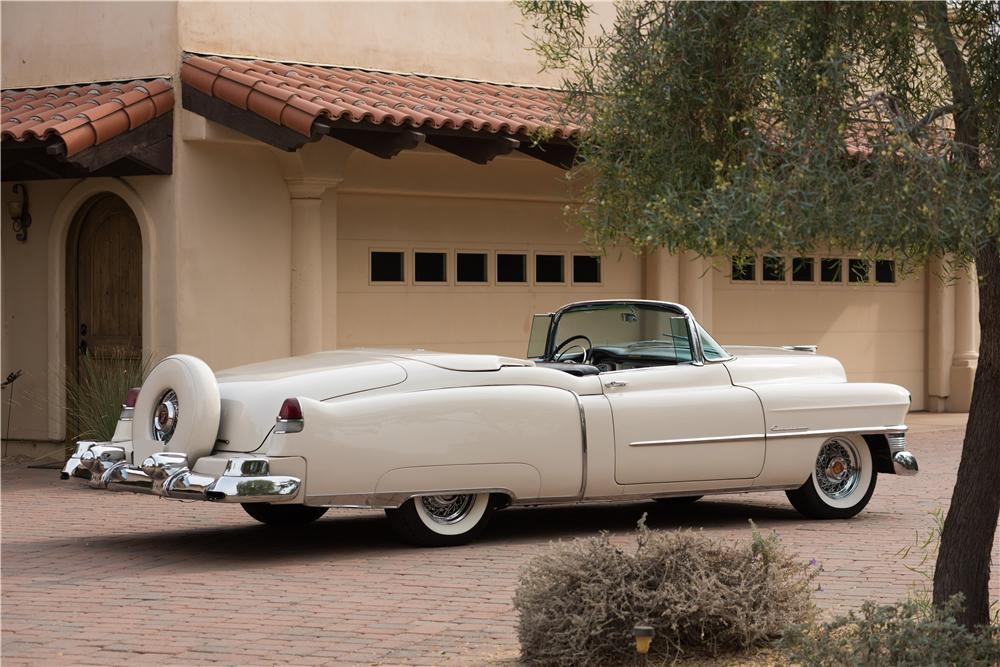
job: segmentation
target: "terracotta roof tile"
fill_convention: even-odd
[[[180,77],[184,84],[309,137],[314,120],[323,118],[381,125],[461,129],[497,134],[529,135],[542,130],[565,140],[576,134],[581,127],[562,120],[559,113],[562,94],[554,90],[408,74],[393,73],[328,66],[277,63],[265,61],[188,54],[182,64]]]
[[[4,142],[11,141],[43,140],[56,135],[65,143],[67,157],[133,129],[171,110],[174,104],[174,97],[171,83],[163,78],[128,82],[51,87],[42,89],[17,89],[3,90],[0,105],[0,137]]]

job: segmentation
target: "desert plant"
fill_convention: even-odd
[[[99,357],[87,355],[81,357],[77,374],[67,378],[68,415],[71,424],[75,424],[76,438],[106,441],[112,439],[122,408],[122,403],[129,389],[141,385],[149,371],[151,359],[149,355],[136,356],[133,351],[123,348],[112,348]]]
[[[930,667],[952,665],[1000,665],[1000,627],[985,624],[970,630],[956,622],[955,615],[962,610],[962,595],[955,595],[942,609],[913,600],[882,606],[866,601],[859,612],[852,611],[820,626],[798,625],[789,629],[782,640],[782,649],[792,663],[822,667],[883,667]]]
[[[650,532],[640,519],[635,552],[629,553],[612,545],[608,535],[556,544],[550,551],[530,561],[523,572],[513,603],[519,614],[518,632],[524,661],[534,664],[557,665],[606,665],[627,663],[634,655],[632,631],[636,624],[651,625],[656,631],[650,654],[655,658],[670,659],[685,653],[717,654],[760,646],[777,637],[785,626],[815,616],[810,596],[811,583],[817,571],[784,551],[774,534],[764,537],[753,527],[751,541],[736,544],[722,542],[693,531]]]
[[[917,605],[921,614],[930,615],[932,611],[931,607],[933,603],[931,586],[934,578],[934,567],[941,540],[945,518],[944,508],[937,507],[928,513],[931,519],[931,526],[925,531],[916,531],[913,542],[900,549],[897,554],[903,567],[917,575],[919,578],[908,594],[907,600]],[[1000,625],[1000,600],[993,600],[990,605],[990,622],[995,625]]]

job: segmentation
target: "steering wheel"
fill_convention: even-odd
[[[590,338],[583,334],[572,336],[566,339],[553,350],[552,360],[559,363],[561,354],[575,347],[579,347],[583,352],[582,363],[586,364],[593,349],[593,344]],[[582,344],[574,341],[586,341],[586,347]]]

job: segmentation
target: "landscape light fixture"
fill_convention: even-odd
[[[29,207],[29,196],[26,186],[18,183],[13,185],[13,197],[8,203],[8,209],[16,239],[21,242],[27,241],[28,229],[32,223]]]
[[[636,651],[638,655],[640,665],[647,665],[647,655],[649,651],[652,640],[655,634],[653,627],[646,625],[636,625],[633,629],[633,633]]]

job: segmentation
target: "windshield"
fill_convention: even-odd
[[[564,312],[557,321],[552,343],[557,346],[576,336],[586,336],[594,347],[626,355],[635,355],[659,357],[676,362],[692,361],[692,348],[685,317],[678,311],[638,304],[607,303],[586,305]]]

